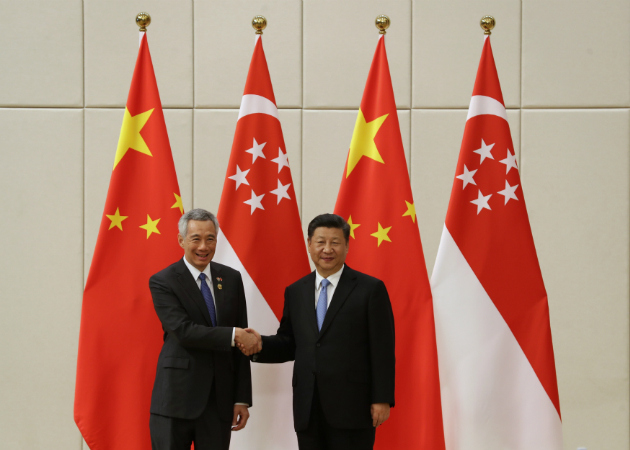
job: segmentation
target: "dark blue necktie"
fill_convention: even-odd
[[[217,326],[216,317],[216,312],[213,297],[210,289],[206,281],[206,273],[200,273],[199,277],[201,280],[201,292],[207,307],[211,320],[212,326]]]

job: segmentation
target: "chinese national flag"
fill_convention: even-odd
[[[257,36],[240,110],[218,213],[220,227],[215,260],[239,270],[243,278],[247,301],[249,326],[264,334],[275,334],[282,316],[285,288],[310,272],[289,162],[261,37]],[[292,364],[287,363],[280,365],[253,364],[252,375],[255,408],[245,430],[233,435],[232,444],[234,448],[295,449],[297,444],[293,427],[291,382]]]
[[[150,276],[183,256],[183,252],[177,243],[177,224],[183,209],[166,127],[146,36],[141,32],[141,42],[125,112],[97,242],[84,292],[81,321],[74,410],[75,421],[91,450],[133,450],[150,449],[149,419],[150,399],[158,356],[162,343],[162,329],[154,310],[148,282]]]
[[[350,249],[347,258],[348,266],[383,280],[389,293],[395,318],[396,342],[396,404],[389,419],[376,433],[376,449],[416,449],[439,450],[444,449],[438,368],[432,300],[401,136],[383,36],[380,36],[363,95],[334,212],[345,218],[351,226]]]
[[[560,411],[547,299],[528,218],[519,171],[489,37],[486,36],[467,119],[445,224],[431,281],[433,290],[446,444],[447,450],[559,450],[563,449]]]

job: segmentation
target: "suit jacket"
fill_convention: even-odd
[[[211,386],[215,383],[219,417],[232,422],[234,403],[245,403],[252,405],[251,373],[249,360],[236,348],[231,346],[233,327],[247,328],[247,315],[244,289],[240,273],[234,269],[214,262],[210,263],[218,322],[216,327],[212,327],[208,310],[200,290],[183,260],[179,260],[151,277],[149,283],[155,309],[164,329],[164,343],[159,356],[151,403],[151,413],[175,418],[194,419],[201,415],[209,398]],[[217,289],[220,283],[223,289]]]
[[[252,359],[257,362],[276,363],[295,360],[293,376],[293,406],[295,431],[302,431],[308,427],[313,396],[316,385],[323,412],[329,424],[333,427],[351,429],[372,427],[370,407],[372,403],[387,403],[394,406],[395,366],[394,319],[388,293],[382,281],[354,270],[346,265],[335,290],[320,331],[318,331],[315,307],[315,271],[286,288],[283,315],[276,336],[263,336],[263,350]]]

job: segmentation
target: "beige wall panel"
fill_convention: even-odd
[[[304,110],[303,115],[303,146],[302,163],[303,169],[302,178],[303,182],[302,213],[302,225],[305,233],[310,221],[318,214],[333,212],[341,182],[354,127],[358,111],[322,111]],[[398,115],[406,158],[409,167],[410,155],[410,110],[399,110]]]
[[[605,107],[630,105],[630,85],[628,81],[630,70],[630,3],[624,0],[601,0],[561,1],[530,0],[523,2],[522,84],[522,103],[524,107]]]
[[[425,258],[429,275],[432,273],[443,228],[453,183],[467,116],[467,110],[412,110],[411,121],[411,181]],[[517,157],[520,157],[520,110],[507,110],[508,120]]]
[[[124,113],[124,109],[86,109],[85,116],[85,241],[84,279],[87,278],[98,234],[110,180],[114,158],[118,141]],[[180,191],[185,211],[192,208],[192,131],[193,117],[192,110],[180,109],[164,110],[165,119],[177,174]]]
[[[264,15],[269,23],[263,33],[263,45],[278,107],[285,108],[299,108],[302,104],[302,2],[294,0],[267,0],[256,2],[249,0],[196,0],[194,5],[195,27],[195,108],[239,108],[255,43],[255,32],[251,25],[252,19],[255,15]]]
[[[217,213],[230,156],[238,114],[238,110],[201,110],[194,111],[195,118],[194,133],[194,206],[212,211]],[[302,159],[301,126],[302,116],[301,110],[286,110],[279,110],[279,115],[282,128],[298,205],[300,209],[302,194],[302,177],[301,173]]]
[[[629,449],[629,351],[628,294],[629,252],[629,156],[630,112],[626,110],[586,110],[532,111],[524,110],[523,115],[522,142],[522,173],[530,220],[549,299],[566,450],[582,446],[591,449]]]
[[[0,106],[67,107],[83,107],[83,45],[82,0],[22,0],[2,2],[0,18],[0,59],[2,66],[0,73]]]
[[[386,34],[386,45],[393,87],[398,109],[409,108],[411,103],[411,2],[407,0],[348,0],[341,2],[334,0],[304,0],[304,107],[314,109],[358,109],[379,36],[378,31],[374,24],[376,17],[381,14],[387,14],[391,20],[391,25]]]
[[[413,108],[455,108],[468,107],[474,84],[484,41],[483,32],[479,25],[480,18],[488,14],[496,18],[497,24],[492,34],[491,42],[506,107],[511,108],[520,107],[521,17],[521,1],[489,0],[470,2],[458,0],[413,0],[413,21],[414,25],[413,46]]]
[[[152,22],[147,31],[147,36],[161,99],[163,107],[193,107],[193,9],[191,1],[149,0],[84,0],[85,30],[85,89],[86,105],[90,107],[125,107],[138,52],[139,34],[135,19],[138,12],[145,11],[151,15]]]
[[[0,132],[4,149],[0,154],[0,185],[2,192],[2,226],[0,270],[2,301],[0,308],[0,339],[3,343],[2,358],[0,362],[0,447],[10,449],[80,450],[81,446],[80,434],[73,420],[74,387],[82,291],[83,167],[83,110],[54,110],[2,109],[0,113]]]

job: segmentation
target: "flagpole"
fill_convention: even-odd
[[[480,26],[484,31],[484,35],[491,35],[491,31],[495,26],[496,23],[494,17],[488,15],[483,17],[482,17],[480,21]]]
[[[145,12],[141,12],[137,14],[135,21],[139,28],[139,46],[142,42],[142,38],[147,30],[147,26],[149,26],[151,22],[151,18],[149,14]]]
[[[375,25],[379,30],[379,34],[383,35],[386,34],[386,29],[388,29],[391,23],[390,18],[386,15],[382,15],[377,16],[375,21]]]

